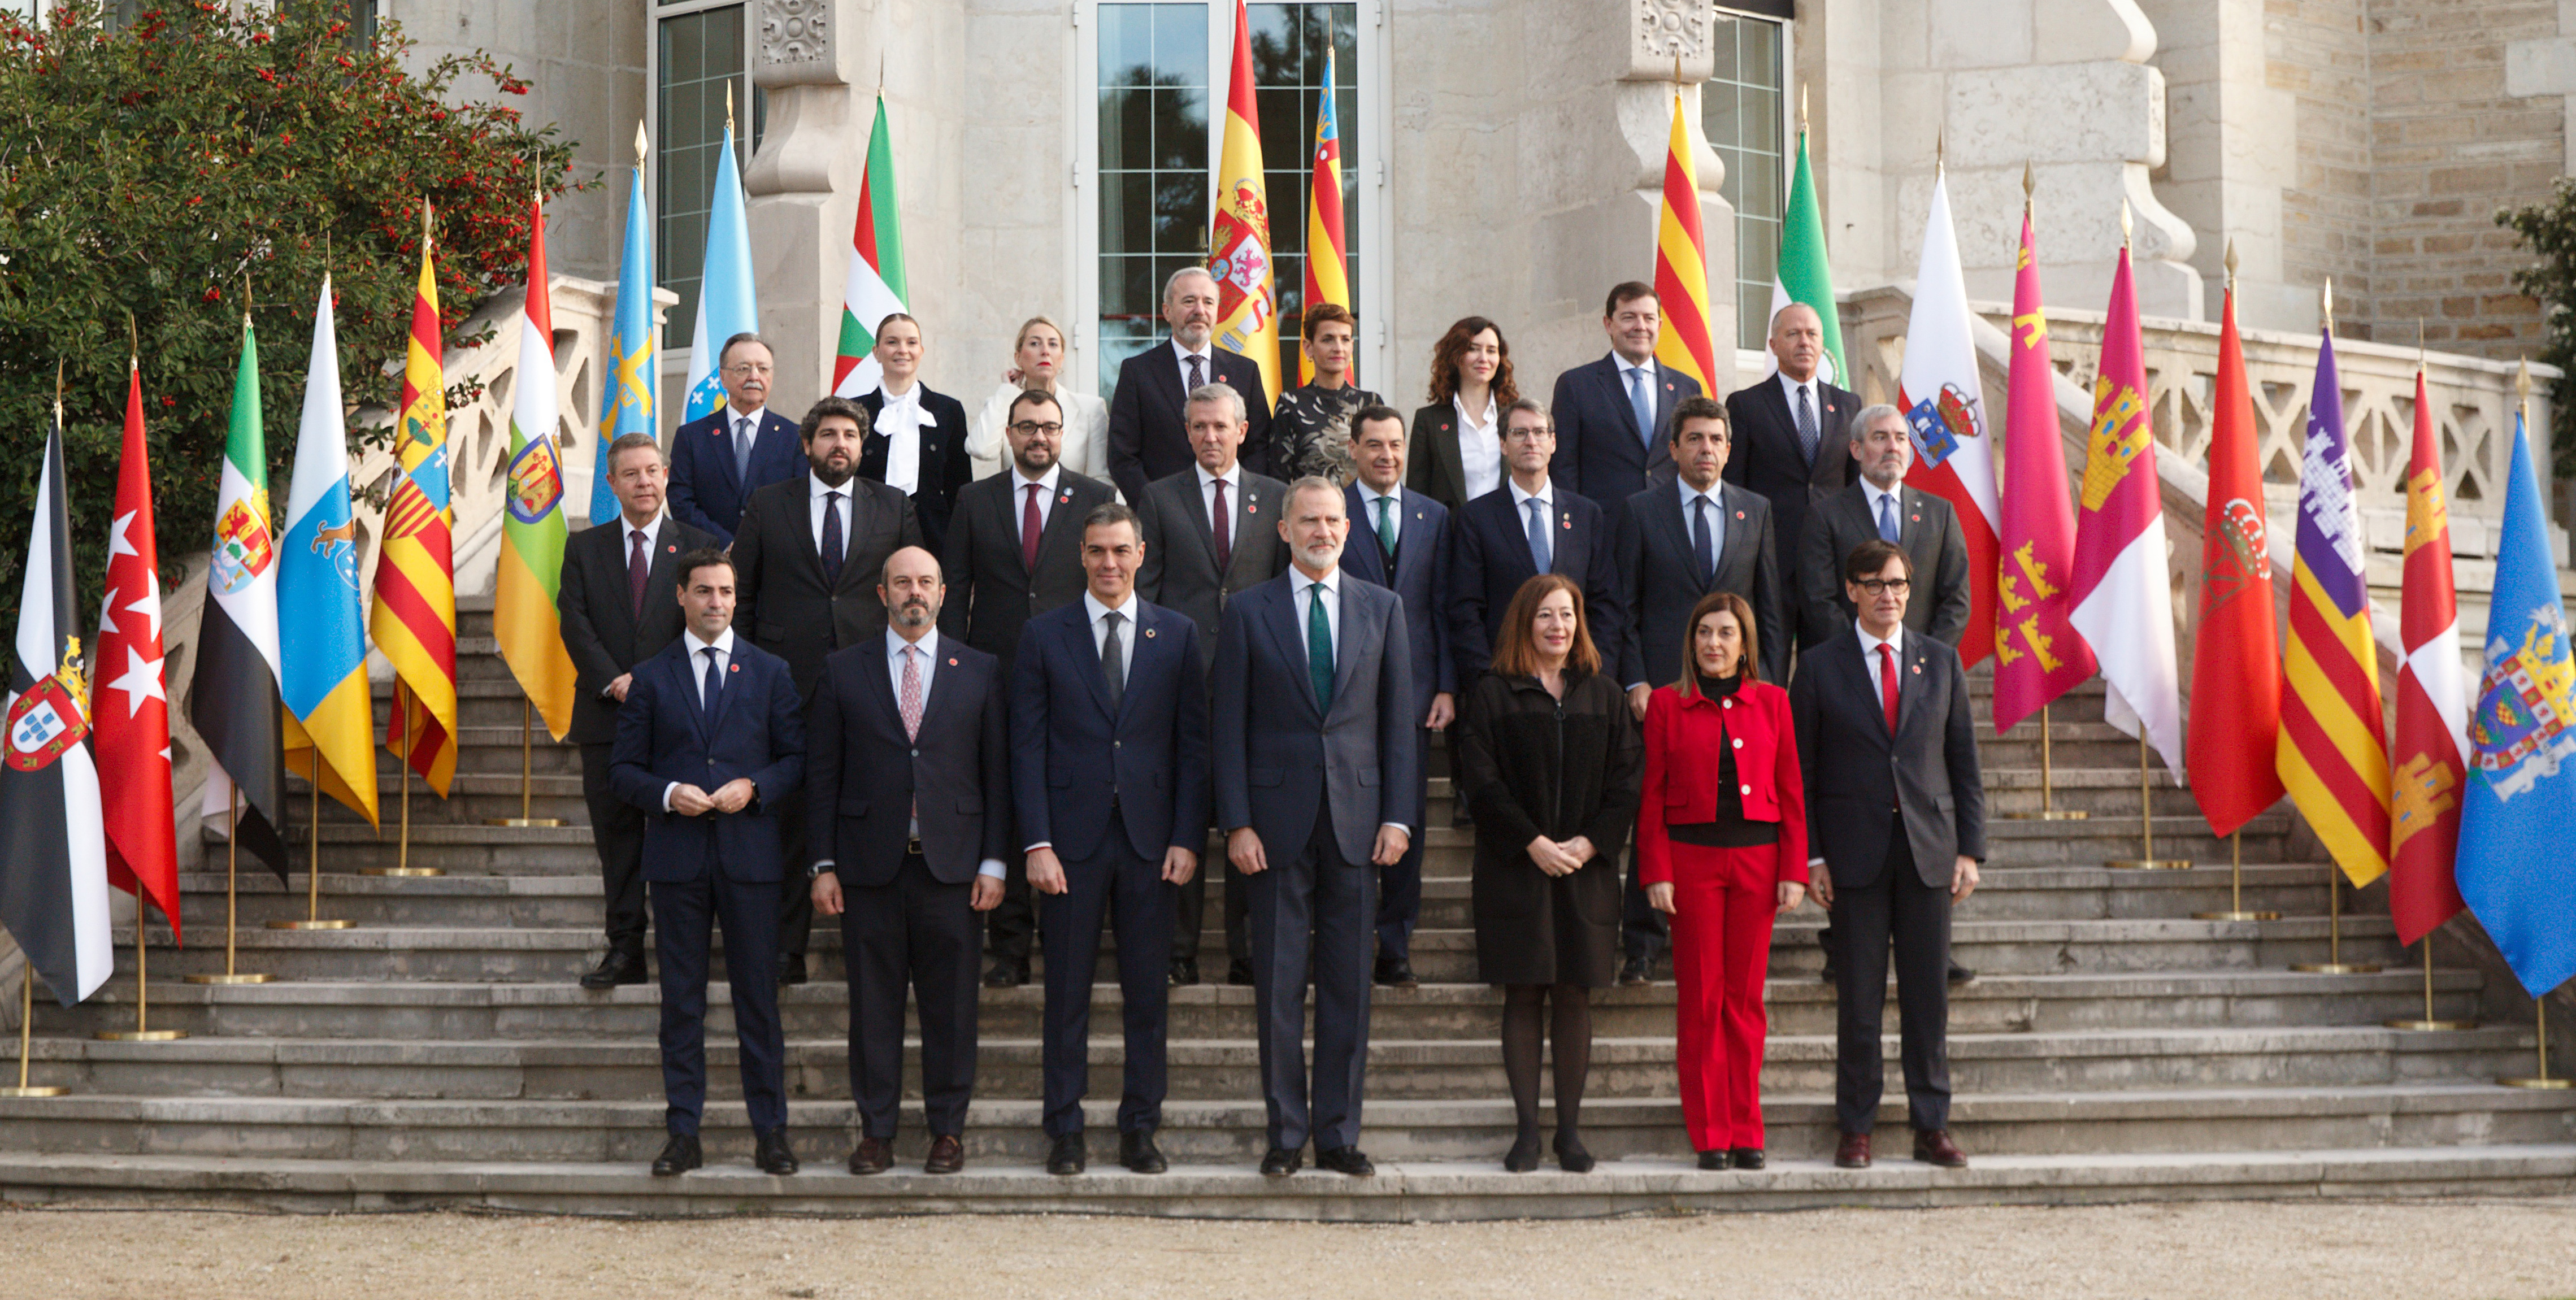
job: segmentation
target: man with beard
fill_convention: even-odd
[[[1191,396],[1206,384],[1224,384],[1241,397],[1246,425],[1241,441],[1243,459],[1253,474],[1271,473],[1270,440],[1271,403],[1258,368],[1248,357],[1214,345],[1210,339],[1220,295],[1215,279],[1203,268],[1192,265],[1172,274],[1163,290],[1162,313],[1172,332],[1169,339],[1123,361],[1110,404],[1108,434],[1111,475],[1126,502],[1141,509],[1147,484],[1186,470],[1194,462],[1186,406]]]

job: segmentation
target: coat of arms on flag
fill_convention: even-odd
[[[1979,399],[1964,392],[1955,384],[1945,382],[1939,392],[1915,404],[1904,416],[1926,466],[1937,467],[1946,462],[1965,440],[1983,436],[1983,421]]]
[[[537,524],[562,496],[559,466],[551,438],[540,436],[529,440],[512,461],[508,473],[508,503],[512,516],[522,523]]]
[[[88,694],[77,638],[70,638],[58,673],[33,684],[10,706],[6,721],[8,740],[7,764],[16,770],[33,772],[49,765],[89,734],[88,722],[81,707]]]
[[[2250,582],[2268,581],[2269,571],[2265,518],[2261,509],[2241,496],[2223,501],[2218,514],[2221,536],[2225,544],[2225,560],[2205,570],[2204,581],[2211,586],[2210,605],[2222,604]]]
[[[219,594],[231,594],[245,586],[269,569],[275,555],[266,517],[268,503],[264,491],[249,498],[236,497],[217,524],[217,545],[210,556],[215,587]]]
[[[2129,465],[2148,448],[2153,434],[2145,417],[2146,401],[2135,387],[2116,384],[2106,377],[2096,384],[2097,415],[2090,431],[2091,452],[2082,484],[2082,502],[2084,510],[2098,510],[2128,473]]]
[[[2471,766],[2485,777],[2500,803],[2558,772],[2560,764],[2576,754],[2576,664],[2571,664],[2563,613],[2553,605],[2537,609],[2520,647],[2492,643],[2474,714],[2470,721]]]

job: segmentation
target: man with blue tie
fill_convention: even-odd
[[[745,505],[753,491],[768,484],[795,479],[804,473],[807,465],[797,422],[765,409],[774,375],[773,351],[760,335],[745,331],[728,338],[719,351],[719,380],[728,398],[724,406],[675,430],[670,445],[669,506],[675,518],[718,539],[721,545],[731,545]]]
[[[1193,620],[1137,598],[1134,583],[1144,552],[1134,511],[1113,501],[1091,509],[1079,534],[1087,588],[1080,600],[1026,621],[1014,661],[1011,716],[1013,780],[1028,878],[1047,940],[1043,1050],[1043,1126],[1052,1144],[1046,1168],[1055,1175],[1080,1174],[1087,1164],[1081,1103],[1088,1089],[1089,1026],[1094,970],[1105,915],[1114,917],[1124,1030],[1124,1086],[1118,1114],[1119,1162],[1133,1173],[1162,1173],[1168,1167],[1154,1140],[1166,1087],[1167,968],[1178,888],[1196,874],[1208,813],[1206,681]]]
[[[1801,647],[1810,649],[1840,634],[1857,615],[1840,577],[1844,560],[1865,541],[1884,540],[1906,551],[1920,587],[1904,614],[1906,627],[1955,648],[1966,629],[1970,610],[1969,572],[1963,532],[1950,505],[1940,498],[1903,484],[1914,451],[1903,415],[1894,405],[1864,407],[1851,421],[1848,454],[1858,467],[1857,481],[1810,512],[1798,564]]]
[[[1651,480],[1670,476],[1667,431],[1679,402],[1702,393],[1699,382],[1654,360],[1661,327],[1659,301],[1652,286],[1632,280],[1615,286],[1607,296],[1603,325],[1613,350],[1606,358],[1560,373],[1549,408],[1554,418],[1557,446],[1549,470],[1551,478],[1577,494],[1614,510]]]
[[[1581,586],[1604,664],[1617,664],[1625,609],[1619,597],[1614,541],[1600,506],[1553,478],[1549,466],[1558,443],[1546,408],[1525,397],[1504,408],[1502,444],[1509,475],[1503,486],[1466,504],[1453,525],[1448,623],[1455,684],[1464,692],[1486,672],[1505,611],[1523,583],[1539,573],[1567,575]]]

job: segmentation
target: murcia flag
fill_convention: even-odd
[[[286,879],[289,855],[279,832],[285,801],[279,682],[280,645],[276,596],[278,550],[270,512],[255,336],[245,313],[240,359],[224,456],[189,715],[214,761],[205,788],[203,811],[219,825],[231,825],[237,843]],[[232,813],[232,794],[239,792],[238,818]]]
[[[1959,522],[1968,559],[1971,609],[1968,624],[1956,649],[1963,665],[1971,667],[1994,652],[1998,544],[2001,522],[1989,422],[1944,177],[1935,173],[1899,385],[1899,401],[1917,453],[1905,480],[1950,504]]]
[[[175,939],[180,929],[174,810],[156,534],[138,364],[131,359],[122,456],[93,668],[92,727],[95,758],[101,773],[109,877],[115,887],[150,899],[168,919]]]
[[[2043,296],[2036,266],[2034,223],[2026,200],[2009,333],[2010,353],[1995,627],[1994,723],[1999,736],[2095,673],[2095,654],[2070,621],[2075,528],[2054,389],[2057,374],[2052,363]]]

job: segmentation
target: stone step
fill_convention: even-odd
[[[411,816],[414,825],[481,825],[486,819],[522,817],[522,779],[513,750],[511,769],[505,774],[461,770],[452,778],[448,797],[440,798],[416,777],[411,783]],[[524,783],[529,797],[524,816],[560,819],[587,828],[589,818],[577,765],[574,771],[557,773],[534,770]],[[399,824],[401,783],[389,756],[380,762],[377,774],[380,820],[389,836]],[[290,777],[290,808],[284,833],[295,846],[302,847],[311,805],[308,785],[299,778]],[[364,817],[327,795],[321,803],[323,826],[367,826]]]

